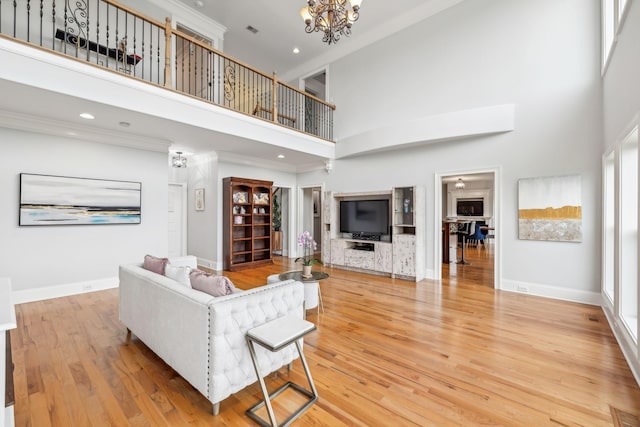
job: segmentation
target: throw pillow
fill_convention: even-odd
[[[168,258],[160,258],[149,255],[146,255],[144,259],[143,268],[161,275],[165,275],[165,267],[168,262]]]
[[[186,287],[191,288],[190,277],[191,268],[186,266],[175,266],[169,263],[165,267],[165,276],[174,280]]]
[[[192,288],[206,293],[215,297],[227,295],[234,293],[236,289],[230,279],[224,276],[213,275],[200,270],[195,269],[190,272],[190,280]]]

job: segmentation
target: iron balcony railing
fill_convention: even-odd
[[[169,17],[163,24],[113,0],[0,0],[0,35],[32,44],[138,79],[198,98],[204,101],[322,138],[333,142],[333,113],[335,106],[278,80],[277,76],[264,73],[213,48],[206,43],[172,28]]]

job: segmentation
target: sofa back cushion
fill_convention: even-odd
[[[192,270],[192,268],[187,266],[176,266],[169,262],[165,267],[165,276],[174,280],[186,287],[191,288],[190,277],[190,273]]]
[[[165,267],[168,262],[168,258],[161,258],[149,255],[146,255],[144,259],[143,268],[145,269],[161,275],[165,275]]]
[[[194,269],[189,275],[192,288],[206,293],[215,297],[227,295],[234,293],[236,289],[230,279],[224,276],[213,275],[200,270]]]
[[[193,269],[197,268],[197,259],[195,256],[191,255],[185,255],[187,256],[183,256],[171,257],[169,259],[169,263],[175,266],[185,266],[189,267]]]

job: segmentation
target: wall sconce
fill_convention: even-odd
[[[330,172],[333,168],[333,162],[331,160],[327,160],[326,162],[325,160],[325,169],[327,173],[331,173]]]

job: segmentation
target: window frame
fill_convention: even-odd
[[[630,4],[632,0],[601,0],[601,76],[605,75],[614,52],[618,37],[621,31],[629,9]],[[613,28],[610,45],[607,44],[607,29],[611,27]],[[607,11],[612,7],[612,14],[611,16],[612,22],[608,22],[607,17]]]

